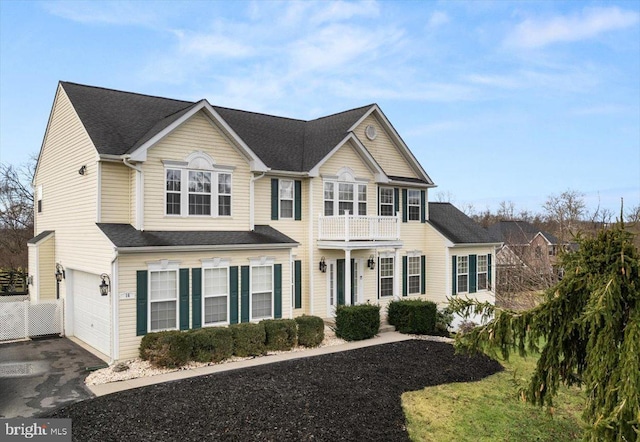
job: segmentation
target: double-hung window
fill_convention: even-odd
[[[265,266],[253,266],[251,269],[251,320],[265,319],[273,317],[273,265],[267,265]]]
[[[380,202],[379,200],[380,210],[380,216],[394,216],[394,189],[390,188],[382,187],[379,192],[380,196]]]
[[[468,292],[468,256],[457,256],[457,293],[464,293]]]
[[[211,215],[211,172],[199,171],[188,171],[189,182],[188,195],[189,215]]]
[[[149,331],[154,331],[178,328],[178,269],[172,270],[150,271],[149,274]]]
[[[173,168],[166,168],[165,173],[165,215],[200,216],[231,216],[232,182],[232,174],[227,172]]]
[[[477,290],[487,290],[488,283],[488,272],[487,255],[478,255],[477,260]]]
[[[350,215],[367,215],[367,185],[347,182],[337,182],[329,181],[324,183],[324,216],[344,215],[348,211]]]
[[[421,294],[421,256],[408,256],[407,268],[408,274],[407,276],[408,294]]]
[[[421,212],[421,194],[420,190],[409,189],[407,193],[408,220],[413,221],[419,221]]]
[[[294,180],[280,180],[279,186],[280,212],[280,218],[293,218],[294,214]]]
[[[393,296],[394,288],[394,257],[381,257],[380,260],[379,270],[380,276],[380,297],[386,297]]]
[[[204,318],[203,325],[212,325],[227,324],[229,321],[228,317],[229,301],[229,276],[228,267],[218,267],[214,268],[207,268],[203,269],[203,314]]]

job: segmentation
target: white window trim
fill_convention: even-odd
[[[456,294],[464,294],[469,293],[469,255],[458,255],[456,261]],[[467,275],[467,287],[465,291],[460,291],[459,276],[463,275]],[[460,261],[462,258],[466,258],[467,264],[467,272],[460,272]]]
[[[353,209],[350,213],[350,215],[356,215],[360,216],[359,209],[359,186],[365,186],[365,193],[368,198],[368,180],[363,180],[354,178],[353,181],[333,179],[323,179],[323,206],[322,213],[325,214],[325,203],[332,200],[333,208],[333,216],[342,216],[339,212],[339,205],[341,201],[353,203]],[[339,187],[340,184],[344,184],[351,185],[353,190],[352,193],[354,199],[348,200],[340,200]],[[329,200],[325,198],[325,183],[333,183],[333,198]],[[366,204],[368,212],[368,200],[362,201]],[[366,216],[363,213],[362,216]]]
[[[390,204],[392,211],[392,215],[382,215],[382,207],[383,205],[380,197],[380,201],[378,201],[379,211],[382,217],[383,216],[395,216],[395,192],[393,187],[380,187],[380,191],[384,189],[385,190],[390,190],[391,192],[391,197],[392,199],[391,204],[385,203],[384,206],[389,206]],[[380,194],[383,192],[379,192],[379,197],[381,195]]]
[[[274,282],[275,277],[274,266],[274,262],[270,260],[266,260],[264,264],[251,264],[250,268],[249,289],[249,322],[258,322],[267,319],[274,319],[275,295],[275,286]],[[254,293],[253,286],[253,276],[254,268],[258,267],[267,267],[271,268],[271,315],[268,317],[263,317],[253,318],[253,297]]]
[[[477,255],[476,274],[477,272],[476,278],[477,290],[478,292],[483,291],[488,291],[489,289],[488,270],[488,260],[487,255]],[[485,274],[486,286],[484,289],[481,289],[479,285],[480,278],[478,277],[482,274]],[[480,271],[480,258],[484,256],[485,262],[485,269],[484,271]]]
[[[160,261],[147,263],[147,329],[150,332],[154,332],[170,330],[179,330],[180,318],[180,295],[179,290],[180,284],[179,265],[179,261],[160,260]],[[151,300],[151,274],[158,272],[165,272],[168,271],[172,271],[176,273],[176,295],[175,299],[176,305],[176,328],[169,328],[153,330],[151,327],[151,304],[155,302],[162,302],[171,301],[173,299]]]
[[[230,270],[229,272],[230,263],[229,259],[214,258],[210,259],[201,259],[202,266],[201,279],[202,294],[201,297],[201,321],[202,327],[212,327],[230,325]],[[219,295],[205,296],[205,271],[212,269],[226,269],[227,287],[227,291],[226,295],[227,301],[227,310],[226,321],[221,321],[207,324],[205,320],[205,299],[212,297],[221,297],[224,295]]]
[[[407,276],[406,274],[407,282],[406,280],[407,288],[407,295],[421,295],[422,280],[421,259],[421,255],[411,254],[407,254]],[[417,292],[410,292],[410,285],[409,281],[411,276],[418,276],[419,283],[418,284],[418,288]],[[417,274],[409,272],[411,267],[410,262],[413,258],[418,260],[418,270]]]
[[[420,222],[421,220],[421,209],[422,211],[421,197],[420,190],[412,189],[407,189],[407,221],[412,222]],[[409,197],[409,193],[411,192],[417,192],[418,194],[418,202],[417,204],[413,204],[409,202],[410,198]],[[411,219],[410,215],[411,213],[410,207],[418,207],[418,215],[416,219]]]
[[[211,217],[230,218],[233,216],[233,192],[234,188],[233,181],[233,172],[235,167],[231,166],[217,165],[213,164],[211,158],[207,155],[200,152],[192,158],[190,162],[182,161],[163,160],[164,168],[163,184],[164,188],[164,199],[163,203],[164,207],[164,216],[168,217],[187,218],[207,218]],[[189,172],[206,172],[211,174],[211,191],[210,193],[211,215],[189,215]],[[181,172],[180,177],[181,188],[180,193],[181,197],[180,214],[167,214],[167,193],[177,193],[167,191],[167,170],[178,170]],[[219,178],[219,174],[228,174],[231,178],[231,194],[220,194],[218,190]],[[227,195],[231,197],[230,209],[230,215],[219,215],[219,196],[225,196]],[[189,166],[199,166],[199,168],[191,167]],[[205,167],[205,162],[210,164]]]
[[[395,255],[388,253],[380,253],[380,265],[378,266],[379,270],[378,277],[379,283],[378,281],[379,287],[379,294],[380,298],[393,298],[395,291],[395,286],[396,268]],[[388,276],[382,277],[382,259],[392,259],[392,276]],[[392,279],[392,291],[391,295],[382,295],[382,278],[387,279]]]
[[[279,219],[293,219],[295,215],[295,181],[290,179],[279,179],[278,186],[278,203]],[[292,191],[291,198],[283,198],[282,195],[282,188],[283,190],[282,183],[285,182],[290,182]],[[282,201],[291,201],[291,208],[292,206],[291,216],[284,216],[282,213]]]

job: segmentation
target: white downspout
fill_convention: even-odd
[[[123,157],[123,163],[128,167],[136,171],[136,221],[135,226],[137,230],[144,230],[144,176],[142,168],[134,165],[129,162],[130,156]]]
[[[308,276],[309,286],[309,299],[310,307],[309,314],[314,316],[314,272],[315,268],[314,261],[314,249],[315,247],[313,231],[314,227],[313,210],[313,178],[308,180],[309,186],[309,193],[308,202],[309,206],[308,242],[308,262],[309,272]]]
[[[111,321],[112,333],[112,348],[110,365],[119,359],[119,307],[118,284],[118,255],[117,250],[111,264],[111,285],[110,289],[112,298],[111,300],[112,308],[112,317]]]
[[[254,182],[264,177],[266,173],[264,172],[257,176],[253,175],[250,180],[250,230],[253,231],[255,230],[255,209],[254,205],[255,197]]]

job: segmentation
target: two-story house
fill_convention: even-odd
[[[65,334],[75,336],[112,361],[136,356],[141,336],[151,331],[205,327],[310,314],[330,319],[338,304],[375,303],[385,307],[390,300],[414,296],[444,304],[448,295],[466,294],[493,302],[495,243],[483,229],[450,204],[428,202],[428,191],[435,185],[378,106],[374,104],[309,121],[297,120],[213,106],[205,100],[189,102],[62,82],[57,89],[34,177],[36,235],[28,244],[31,299],[65,298]]]

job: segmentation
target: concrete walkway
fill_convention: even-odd
[[[296,359],[339,352],[377,345],[413,339],[412,335],[406,335],[396,332],[385,332],[371,339],[346,343],[346,344],[316,348],[300,351],[265,356],[234,362],[224,363],[187,370],[183,370],[154,376],[144,377],[98,385],[86,386],[95,396],[101,396],[129,389],[171,381],[183,379],[215,373]]]

